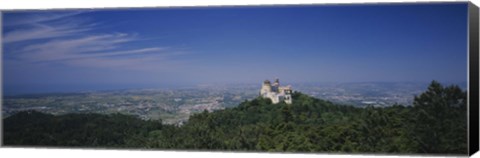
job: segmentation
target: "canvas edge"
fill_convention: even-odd
[[[479,149],[479,10],[477,6],[471,2],[469,2],[468,9],[468,58],[469,68],[468,85],[469,83],[467,96],[468,104],[468,140],[469,152],[468,150],[470,156],[476,153]]]

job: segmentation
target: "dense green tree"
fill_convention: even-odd
[[[414,102],[415,115],[414,137],[419,144],[419,152],[434,153],[466,153],[467,149],[466,145],[467,139],[467,129],[466,92],[464,92],[457,86],[444,87],[439,83],[433,80],[427,91],[418,96],[415,97]]]

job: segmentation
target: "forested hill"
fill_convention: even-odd
[[[13,146],[17,145],[32,146],[67,146],[90,147],[179,149],[188,150],[223,150],[246,151],[278,151],[301,152],[347,152],[390,153],[418,153],[467,154],[467,134],[466,93],[456,86],[445,87],[434,81],[423,94],[416,97],[413,106],[396,105],[391,107],[381,108],[368,107],[364,108],[358,108],[346,105],[337,105],[327,101],[313,98],[298,92],[293,94],[293,103],[289,105],[283,103],[277,104],[271,104],[270,100],[259,98],[241,103],[238,107],[218,111],[195,114],[182,126],[165,125],[157,121],[144,121],[135,117],[121,114],[104,115],[96,114],[70,114],[57,116],[31,111],[21,112],[4,119],[4,145]]]

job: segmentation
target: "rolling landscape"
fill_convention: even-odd
[[[298,91],[292,94],[293,104],[282,103],[272,104],[271,100],[259,97],[243,101],[236,106],[225,107],[217,98],[213,104],[219,107],[191,105],[189,112],[190,117],[183,118],[182,107],[180,111],[173,110],[181,106],[159,106],[156,114],[147,119],[150,115],[144,99],[133,106],[136,100],[129,100],[130,109],[123,105],[107,108],[94,106],[98,112],[114,111],[109,113],[97,114],[93,108],[84,108],[53,115],[45,112],[52,111],[63,111],[59,108],[22,109],[4,119],[4,146],[24,146],[120,148],[191,150],[250,151],[290,152],[331,152],[350,153],[365,152],[410,154],[414,153],[447,154],[461,155],[467,153],[466,120],[466,92],[457,86],[443,86],[434,80],[426,91],[414,97],[413,106],[397,104],[385,107],[376,107],[369,105],[362,107],[334,103],[309,96]],[[137,98],[139,93],[149,96],[147,92],[141,91],[126,99]],[[62,97],[57,96],[49,99],[60,100]],[[119,109],[126,109],[121,113],[115,111]],[[235,104],[235,99],[226,102]],[[181,124],[171,124],[181,120]],[[232,95],[234,99],[241,95]],[[92,94],[82,96],[88,98]],[[78,99],[78,94],[72,96]],[[176,104],[174,98],[171,104]],[[100,103],[110,105],[114,103]],[[162,117],[169,121],[164,122]]]
[[[144,120],[161,120],[167,124],[181,124],[187,120],[190,115],[202,112],[206,110],[210,112],[227,108],[237,106],[243,101],[255,99],[259,93],[259,84],[236,84],[234,85],[201,85],[193,87],[170,89],[132,89],[100,91],[91,91],[72,93],[65,92],[61,93],[28,94],[20,95],[6,96],[3,100],[2,114],[3,118],[7,117],[19,111],[34,110],[41,112],[57,115],[72,113],[96,113],[103,114],[118,113],[134,115]],[[397,104],[408,106],[412,106],[414,95],[418,95],[429,85],[425,83],[388,83],[368,82],[366,83],[351,83],[295,84],[295,89],[309,96],[330,101],[334,103],[341,104],[352,105],[356,107],[365,107],[369,105],[376,107],[388,107]],[[464,83],[461,89],[466,90]]]

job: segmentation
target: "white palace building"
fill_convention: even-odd
[[[276,79],[272,86],[271,82],[269,80],[265,80],[260,91],[260,95],[264,98],[268,98],[271,99],[272,103],[275,104],[279,103],[279,102],[283,101],[287,104],[291,104],[292,102],[291,94],[292,94],[291,86],[290,85],[282,87],[280,86],[279,79]]]

